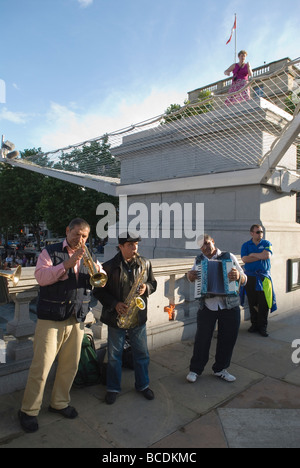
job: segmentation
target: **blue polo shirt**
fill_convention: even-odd
[[[256,246],[252,239],[243,244],[241,250],[241,257],[249,255],[252,253],[261,253],[265,250],[269,251],[272,255],[272,245],[269,241],[265,240],[261,240],[259,244]],[[271,264],[270,259],[265,260],[258,260],[254,262],[246,263],[244,267],[246,275],[249,274],[250,276],[254,274],[256,270],[260,270],[263,272],[270,272]]]

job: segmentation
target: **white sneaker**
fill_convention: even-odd
[[[189,372],[189,373],[186,378],[188,382],[189,381],[191,383],[195,383],[197,379],[198,376],[199,375],[193,372]]]
[[[228,382],[232,382],[236,381],[236,377],[235,377],[229,373],[226,369],[223,369],[222,371],[214,373],[214,375],[222,379],[227,381]]]

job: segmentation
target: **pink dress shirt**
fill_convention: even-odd
[[[54,266],[50,257],[47,250],[43,249],[40,255],[39,255],[35,271],[35,277],[37,281],[40,286],[47,286],[55,283],[58,281],[63,281],[68,278],[68,274],[64,267],[63,263]],[[65,239],[63,242],[63,248],[67,246],[68,253],[71,258],[75,251],[71,249]],[[81,260],[80,259],[76,264],[74,268],[75,273],[78,278],[78,274]],[[99,272],[105,273],[99,261],[96,262]]]

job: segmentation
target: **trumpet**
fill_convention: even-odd
[[[92,287],[103,287],[106,285],[107,281],[107,275],[103,273],[98,272],[89,250],[86,245],[81,245],[84,250],[83,261],[88,270],[88,271],[90,275],[90,283]]]
[[[10,274],[2,270],[0,272],[0,276],[4,277],[12,281],[14,287],[15,286],[18,284],[21,276],[21,266],[19,265],[16,269],[16,271],[15,272]]]

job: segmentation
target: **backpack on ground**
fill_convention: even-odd
[[[77,373],[74,380],[73,385],[76,387],[80,387],[93,385],[103,383],[103,371],[104,371],[102,363],[99,361],[95,347],[94,341],[92,335],[88,334],[84,334],[81,350],[81,355]]]

